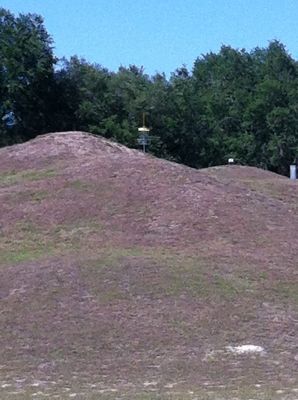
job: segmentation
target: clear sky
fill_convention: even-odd
[[[235,48],[243,48],[250,50],[257,46],[266,47],[271,39],[278,39],[283,43],[294,58],[298,60],[298,0],[1,0],[0,5],[15,14],[33,12],[43,16],[47,30],[54,40],[56,57],[69,56],[77,54],[90,62],[95,62],[115,72],[120,65],[127,66],[131,64],[144,67],[146,73],[165,72],[168,76],[177,68],[185,64],[191,70],[196,57],[211,51],[217,52],[222,44],[229,45]]]

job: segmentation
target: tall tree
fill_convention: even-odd
[[[8,144],[17,141],[29,139],[39,133],[48,131],[51,126],[53,101],[51,92],[54,82],[54,74],[53,67],[55,60],[52,51],[52,41],[44,26],[42,17],[34,14],[20,15],[16,17],[7,10],[0,8],[0,68],[1,74],[0,87],[0,140],[2,144]],[[8,114],[14,115],[13,125],[6,124]]]

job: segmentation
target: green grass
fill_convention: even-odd
[[[290,301],[298,305],[298,283],[294,281],[291,282],[287,281],[282,281],[273,286],[273,291],[277,296],[280,299],[287,302]]]
[[[103,229],[100,224],[93,221],[78,221],[74,223],[59,225],[49,229],[40,227],[30,220],[18,222],[8,231],[0,235],[0,264],[18,263],[26,261],[33,261],[45,257],[56,255],[62,255],[66,252],[77,252],[86,244],[94,233],[98,234]]]
[[[0,243],[0,264],[18,263],[26,261],[38,259],[44,254],[46,250],[49,250],[44,238],[35,225],[30,221],[24,221],[16,224],[12,229],[12,230],[2,235]]]
[[[76,189],[77,190],[82,191],[93,190],[97,187],[92,183],[80,180],[74,180],[67,184],[67,187]]]
[[[256,285],[254,281],[247,278],[242,278],[236,275],[223,276],[208,259],[199,256],[193,257],[179,252],[175,253],[170,249],[154,249],[137,247],[133,248],[121,248],[115,249],[109,248],[100,250],[101,254],[97,257],[83,262],[81,268],[82,273],[90,282],[95,295],[99,296],[101,301],[111,301],[143,295],[151,297],[175,297],[183,294],[199,298],[215,298],[232,301],[239,296],[250,296],[256,291]],[[102,285],[103,280],[109,283],[106,285]],[[141,275],[141,285],[138,279]],[[126,284],[129,288],[122,288]]]
[[[42,258],[45,254],[50,255],[53,253],[53,249],[52,249],[48,247],[43,247],[45,248],[20,248],[16,250],[10,251],[1,251],[0,262],[0,266],[2,263],[5,264],[11,263],[15,264],[27,261],[33,261]]]
[[[46,199],[50,196],[49,192],[48,192],[44,190],[25,190],[27,191],[23,191],[12,194],[9,199],[10,203],[15,204],[22,204],[26,202],[40,203],[41,202],[45,199]]]
[[[16,184],[20,182],[32,181],[36,181],[44,179],[53,177],[57,175],[56,171],[52,169],[48,169],[46,170],[40,170],[38,171],[34,170],[16,171],[12,171],[0,174],[0,187],[4,187],[9,186]]]

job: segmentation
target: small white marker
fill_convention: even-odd
[[[259,354],[264,352],[264,350],[261,346],[251,345],[241,345],[239,346],[227,346],[226,349],[231,352],[237,354],[242,354],[255,353],[259,353]]]

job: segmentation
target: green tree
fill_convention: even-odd
[[[39,133],[48,131],[51,126],[53,100],[51,91],[54,84],[54,74],[53,67],[55,60],[52,51],[52,40],[45,30],[42,17],[34,14],[20,15],[16,17],[7,10],[0,8],[0,68],[1,74],[0,87],[0,119],[1,123],[0,130],[0,143],[7,144],[29,139]],[[13,113],[15,120],[15,125],[8,129],[3,118],[9,112]]]
[[[98,65],[89,63],[85,60],[74,56],[69,60],[63,59],[61,69],[56,73],[56,79],[60,88],[61,98],[61,109],[64,114],[64,124],[72,127],[72,129],[77,129],[94,133],[98,133],[99,126],[103,119],[109,115],[108,104],[108,86],[111,75],[107,70]]]
[[[255,78],[253,71],[253,63],[249,54],[244,50],[235,50],[228,46],[223,46],[218,54],[211,53],[197,59],[195,63],[193,72],[194,84],[197,95],[201,98],[204,105],[203,113],[206,119],[210,132],[207,139],[207,144],[209,159],[209,165],[213,165],[225,163],[228,157],[232,157],[236,158],[238,162],[247,162],[252,149],[252,139],[243,125],[243,114],[251,100]]]

